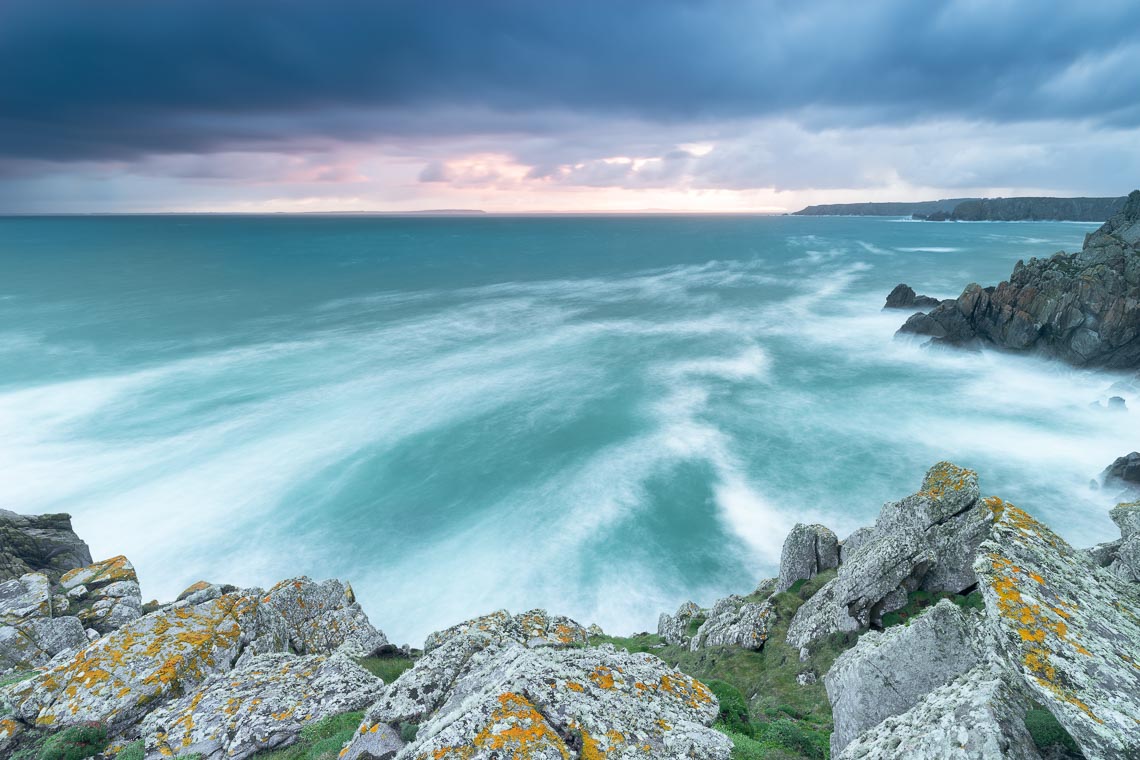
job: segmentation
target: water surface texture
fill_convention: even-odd
[[[657,613],[691,597],[704,604],[774,573],[784,535],[796,521],[825,522],[841,535],[872,520],[883,502],[913,492],[927,466],[945,457],[981,471],[983,489],[1023,506],[1081,546],[1114,536],[1106,513],[1115,496],[1088,484],[1115,457],[1140,446],[1133,415],[1095,410],[1119,376],[990,352],[937,351],[891,337],[906,314],[879,311],[886,293],[901,280],[932,296],[953,297],[971,280],[994,285],[1023,257],[1076,249],[1093,225],[1056,223],[940,224],[869,218],[732,217],[394,218],[324,217],[95,217],[0,219],[0,507],[26,512],[68,511],[98,557],[124,552],[137,564],[145,595],[167,599],[197,579],[263,586],[289,574],[349,578],[374,622],[397,641],[419,644],[427,632],[481,612],[542,606],[622,633],[654,627]]]

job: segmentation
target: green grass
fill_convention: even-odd
[[[679,647],[665,646],[660,638],[652,634],[641,634],[628,638],[605,636],[591,638],[590,644],[609,643],[632,652],[648,652],[658,656],[671,666],[700,680],[716,693],[722,708],[717,727],[732,738],[736,747],[733,757],[737,760],[786,758],[796,760],[826,758],[832,724],[830,705],[821,679],[801,687],[796,676],[809,670],[822,677],[839,654],[854,645],[858,638],[857,633],[835,633],[816,642],[810,647],[807,661],[800,663],[798,650],[786,644],[787,629],[798,607],[835,576],[835,571],[828,571],[810,579],[796,582],[788,591],[772,596],[774,607],[768,639],[760,652],[754,652],[735,647],[713,647],[694,652]],[[744,705],[747,722],[741,722],[737,694]]]
[[[257,760],[336,760],[344,744],[353,738],[363,718],[363,712],[350,712],[332,716],[306,724],[302,729],[298,742],[287,748],[256,754]]]
[[[919,615],[926,609],[944,599],[949,599],[960,607],[973,609],[984,610],[984,601],[980,592],[974,591],[967,595],[962,595],[945,592],[934,593],[923,591],[915,591],[908,594],[906,606],[898,610],[887,613],[882,616],[882,624],[884,628],[902,624],[909,624],[910,620]]]
[[[1038,705],[1028,711],[1024,717],[1024,723],[1038,748],[1043,751],[1059,745],[1074,755],[1080,756],[1080,751],[1078,746],[1071,736],[1050,712]]]
[[[402,657],[380,657],[378,658],[363,658],[356,660],[359,664],[374,675],[380,678],[387,684],[397,679],[403,673],[414,665],[413,659]]]
[[[115,756],[114,760],[144,760],[145,754],[145,741],[140,739],[127,745]]]
[[[0,677],[0,687],[2,687],[24,681],[38,674],[34,671],[26,672],[13,673],[3,677]]]
[[[70,727],[46,737],[40,745],[24,756],[38,760],[82,760],[103,751],[108,745],[107,733],[105,727],[97,723],[90,723],[82,725]]]

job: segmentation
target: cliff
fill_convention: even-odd
[[[1104,198],[1090,198],[1016,197],[1012,198],[989,198],[964,200],[953,208],[947,216],[940,216],[930,220],[971,221],[1080,221],[1103,222],[1121,211],[1126,201],[1126,197]]]
[[[957,205],[968,199],[960,198],[918,202],[878,202],[812,205],[793,213],[793,215],[824,215],[889,216],[909,216],[915,214],[929,214],[937,212],[952,212]]]
[[[1087,235],[1081,252],[1070,254],[1060,252],[1046,259],[1033,258],[1027,263],[1018,261],[1009,280],[991,288],[969,283],[957,299],[948,300],[925,314],[914,314],[900,329],[900,333],[928,336],[938,343],[957,344],[980,342],[1015,351],[1034,351],[1062,359],[1074,365],[1127,369],[1140,367],[1140,190],[1131,192],[1123,208],[1096,231]]]
[[[0,753],[3,757],[236,760],[395,760],[459,758],[477,760],[836,758],[1132,758],[1140,751],[1140,666],[1140,503],[1122,504],[1111,512],[1122,538],[1085,551],[1074,549],[1029,515],[997,497],[981,497],[977,474],[943,461],[928,471],[917,493],[883,507],[876,522],[841,540],[823,525],[798,525],[784,542],[779,577],[763,580],[753,592],[661,616],[658,632],[618,638],[540,609],[517,615],[501,610],[429,635],[421,651],[393,647],[369,620],[346,583],[296,577],[265,590],[196,582],[171,603],[142,605],[135,570],[121,557],[67,570],[57,580],[35,570],[0,584]],[[92,612],[126,605],[121,615]]]

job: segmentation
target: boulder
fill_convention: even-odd
[[[986,607],[988,623],[995,649],[1007,665],[1019,674],[1035,699],[1057,718],[1089,758],[1136,758],[1140,752],[1140,622],[1140,602],[1136,587],[1103,568],[1097,567],[1087,553],[1076,550],[1020,509],[1002,502],[994,509],[997,517],[991,537],[983,543],[975,568]],[[1132,526],[1132,513],[1119,516],[1122,523]]]
[[[69,660],[27,681],[4,688],[1,693],[22,720],[41,726],[54,727],[96,721],[107,725],[112,734],[132,726],[162,702],[194,689],[212,674],[230,670],[240,657],[287,649],[288,632],[280,614],[253,595],[233,594],[198,606],[162,610],[133,621],[93,642]]]
[[[927,694],[976,666],[980,661],[977,631],[981,615],[967,613],[947,600],[943,600],[912,620],[908,625],[897,625],[880,632],[871,631],[861,636],[856,646],[841,654],[823,679],[833,711],[834,728],[831,738],[831,751],[834,756],[866,730],[892,716],[904,713],[913,707]]]
[[[55,616],[60,610],[60,603],[51,595],[51,583],[46,573],[25,573],[21,578],[0,582],[0,673],[28,670],[45,666],[60,653],[76,650],[87,645],[83,624],[74,616]]]
[[[837,567],[839,563],[839,545],[836,535],[825,526],[796,524],[785,540],[782,549],[779,575],[776,587],[777,592],[787,591],[797,580],[812,578],[821,571]]]
[[[1009,280],[987,289],[971,282],[956,300],[947,300],[924,315],[913,315],[898,332],[929,336],[937,342],[960,344],[979,341],[1016,351],[1038,351],[1076,365],[1128,369],[1140,367],[1140,207],[1140,189],[1129,195],[1122,209],[1096,231],[1086,236],[1081,252],[1072,254],[1058,253],[1049,258],[1017,263]]]
[[[884,308],[909,309],[920,309],[938,306],[942,301],[925,295],[916,295],[915,291],[908,285],[899,283],[887,297]]]
[[[138,579],[133,566],[125,556],[120,555],[115,557],[72,570],[63,574],[60,579],[60,585],[66,590],[71,590],[81,585],[86,587],[89,593],[118,582],[129,582],[138,583]]]
[[[690,623],[696,620],[703,623],[704,614],[699,606],[693,602],[689,601],[682,604],[674,615],[663,613],[659,616],[657,633],[666,643],[676,646],[688,647],[692,637],[690,633]]]
[[[999,758],[1014,760],[1040,760],[1040,756],[1023,720],[1028,704],[1017,687],[1007,676],[980,665],[933,691],[906,712],[889,718],[865,732],[832,757],[837,760],[976,760]]]
[[[169,757],[176,753],[201,755],[202,760],[243,760],[257,753],[288,746],[296,742],[303,727],[308,723],[341,713],[362,709],[375,700],[384,683],[342,654],[298,656],[279,654],[258,655],[230,672],[213,675],[198,687],[147,716],[142,725],[148,757]]]
[[[0,581],[17,578],[29,572],[43,572],[53,581],[69,570],[90,564],[92,560],[88,547],[72,530],[70,515],[64,514],[52,514],[33,516],[20,515],[6,510],[0,510]]]
[[[1107,568],[1121,578],[1132,583],[1140,583],[1140,501],[1118,504],[1109,514],[1121,530],[1121,538],[1085,550],[1092,561],[1099,567]]]
[[[1103,471],[1102,476],[1106,481],[1113,480],[1118,480],[1131,485],[1140,485],[1140,452],[1132,452],[1127,455],[1118,458],[1108,467]]]
[[[513,617],[506,609],[470,620],[447,629],[429,634],[425,642],[424,651],[430,652],[456,637],[480,634],[485,634],[497,640],[511,639],[529,646],[563,646],[588,644],[588,635],[581,625],[569,618],[562,616],[551,616],[543,609],[535,609]]]
[[[292,650],[299,654],[325,654],[340,650],[352,656],[364,657],[388,642],[383,633],[373,627],[352,593],[351,587],[333,578],[317,584],[305,576],[281,581],[266,594],[263,603],[280,613],[289,628]]]
[[[799,649],[834,631],[852,631],[880,625],[883,614],[906,605],[907,593],[918,590],[959,593],[976,584],[973,566],[979,544],[989,535],[994,517],[991,500],[980,500],[976,473],[943,461],[929,470],[919,492],[900,501],[884,505],[869,538],[838,569],[838,574],[798,609],[790,625],[786,642]]]
[[[31,618],[52,617],[52,603],[51,582],[44,573],[25,573],[21,578],[0,582],[0,623],[11,624]]]
[[[528,647],[516,641],[493,643],[485,632],[454,638],[425,657],[386,690],[384,698],[369,710],[356,739],[350,744],[343,760],[386,757],[415,758],[512,758],[627,757],[698,758],[728,760],[732,746],[727,737],[710,728],[719,710],[715,696],[701,683],[669,668],[657,657],[615,650],[611,645],[587,648]],[[423,702],[418,686],[424,682],[417,669],[437,670],[435,660],[474,642],[463,639],[482,639],[484,646],[470,653],[453,681],[442,686],[443,693]],[[416,738],[406,746],[398,734],[400,722],[418,724]],[[419,712],[408,712],[410,706],[419,704]]]
[[[131,621],[138,619],[142,614],[141,592],[133,565],[122,555],[73,570],[61,576],[60,584],[67,592],[68,602],[84,625],[102,634],[108,633]]]
[[[743,597],[731,596],[717,602],[707,613],[706,619],[700,626],[690,642],[690,648],[693,652],[703,648],[718,646],[735,646],[750,650],[760,650],[768,637],[769,623],[772,613],[772,608],[768,601],[760,602],[744,602]]]

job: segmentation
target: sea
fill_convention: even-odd
[[[1119,536],[1107,513],[1120,494],[1095,482],[1112,459],[1140,447],[1140,397],[1127,376],[993,351],[934,348],[894,334],[908,314],[882,309],[885,295],[900,281],[937,298],[955,297],[967,283],[997,284],[1020,259],[1077,249],[1095,223],[928,223],[896,218],[761,216],[197,216],[8,217],[0,220],[0,508],[26,513],[68,512],[97,559],[125,553],[137,568],[145,599],[169,600],[195,580],[265,587],[294,575],[349,580],[371,620],[395,642],[419,646],[427,633],[499,608],[520,612],[539,606],[620,635],[655,628],[658,615],[690,599],[704,605],[777,573],[783,538],[796,522],[823,523],[841,536],[874,520],[883,503],[916,491],[927,468],[945,458],[978,471],[983,493],[999,495],[1045,521],[1080,547]],[[1111,395],[1124,397],[1130,412],[1105,409]]]

